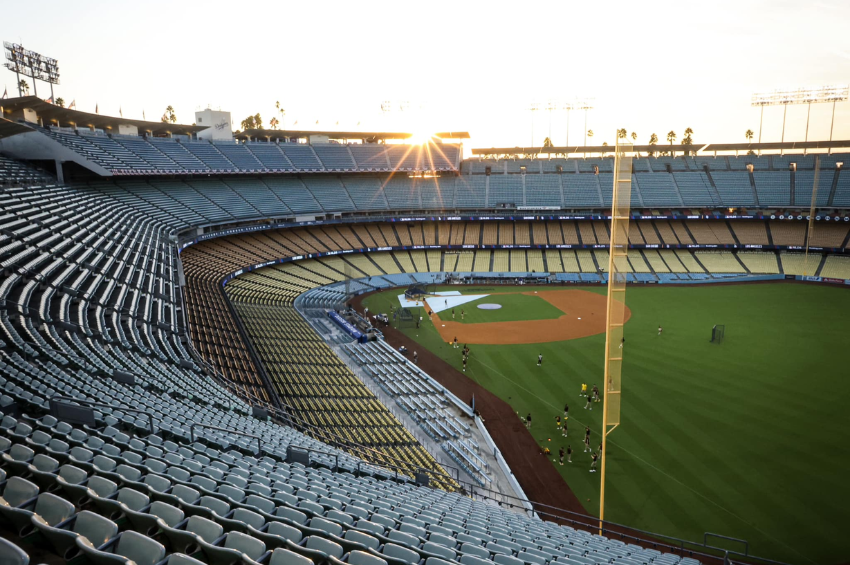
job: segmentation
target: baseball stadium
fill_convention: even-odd
[[[850,324],[850,135],[845,118],[849,87],[837,85],[753,95],[752,108],[783,104],[785,113],[832,107],[828,136],[794,137],[768,141],[759,140],[694,142],[690,128],[681,141],[640,143],[624,129],[588,131],[589,99],[549,106],[549,136],[534,131],[532,104],[532,135],[498,147],[441,119],[427,122],[427,133],[390,127],[335,126],[280,115],[265,128],[258,113],[236,128],[229,112],[200,106],[191,120],[178,120],[171,105],[159,121],[102,112],[111,89],[90,112],[65,103],[57,60],[6,41],[6,67],[14,81],[0,105],[0,565],[120,565],[840,565],[850,558],[845,531],[850,520],[847,340]],[[553,142],[552,112],[572,112],[586,123],[579,144]]]

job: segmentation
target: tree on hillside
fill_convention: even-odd
[[[166,109],[162,117],[161,118],[161,122],[166,123],[176,123],[177,119],[173,106],[169,105]]]
[[[257,129],[254,116],[249,116],[240,122],[240,128],[244,131],[246,130]]]
[[[60,97],[56,99],[56,105],[60,107],[64,108],[65,104],[65,102],[63,98]]]

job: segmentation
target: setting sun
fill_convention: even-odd
[[[427,143],[431,141],[435,134],[429,130],[417,130],[412,133],[410,138],[407,139],[407,142],[413,145],[421,145]]]

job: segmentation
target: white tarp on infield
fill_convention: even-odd
[[[442,311],[451,309],[485,297],[489,295],[462,295],[457,291],[443,291],[435,293],[438,296],[431,296],[426,299],[427,306],[432,311],[438,313]],[[423,303],[407,299],[404,294],[398,296],[401,307],[408,308],[423,307]],[[455,314],[459,315],[459,311]]]

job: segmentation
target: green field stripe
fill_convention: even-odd
[[[850,426],[846,425],[846,399],[850,397],[850,380],[847,375],[850,291],[815,285],[761,284],[757,285],[628,287],[627,302],[633,314],[625,329],[622,425],[610,436],[606,518],[641,528],[696,540],[706,531],[748,539],[751,553],[793,563],[836,563],[846,561],[846,519],[850,496],[846,470],[850,464]],[[591,426],[594,448],[598,445],[602,410],[585,411],[578,395],[580,383],[602,383],[604,335],[557,343],[498,346],[475,345],[469,374],[520,412],[534,414],[533,435],[542,446],[573,445],[574,464],[555,467],[590,512],[598,511],[599,475],[588,473],[590,458],[581,452],[584,424]],[[458,368],[461,359],[442,343],[433,327],[424,327],[416,339]],[[570,403],[570,438],[562,438],[553,424],[565,401]],[[726,340],[721,345],[708,343],[713,323],[726,323]],[[537,353],[544,352],[544,367],[536,368]],[[487,293],[484,286],[468,288],[469,292]],[[506,292],[511,288],[494,286],[489,292]],[[585,288],[604,295],[604,286]],[[665,327],[663,337],[656,336],[659,322]]]

